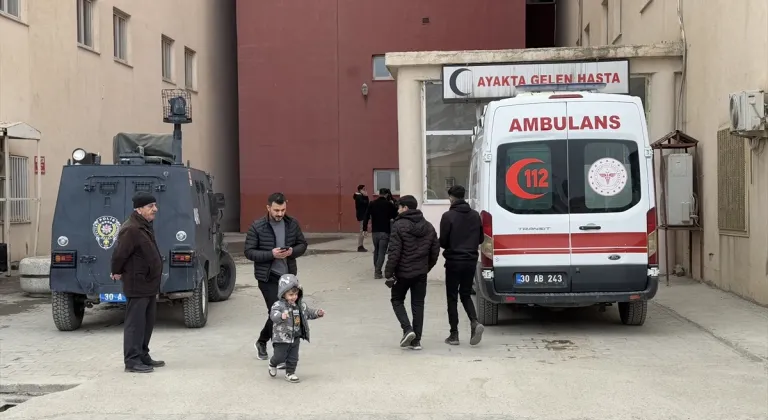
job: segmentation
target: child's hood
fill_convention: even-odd
[[[294,287],[296,287],[299,289],[298,294],[298,299],[301,299],[303,295],[303,291],[300,284],[298,279],[295,275],[291,274],[285,274],[280,277],[278,289],[278,295],[280,299],[283,299],[285,293]]]

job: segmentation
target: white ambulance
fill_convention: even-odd
[[[515,97],[489,102],[475,130],[468,191],[469,204],[481,214],[485,236],[475,281],[479,322],[488,325],[497,324],[499,304],[535,305],[545,307],[608,306],[617,303],[621,320],[625,325],[641,325],[645,322],[648,300],[654,297],[658,288],[658,263],[653,163],[645,115],[639,98],[626,95],[598,93],[601,86],[569,85],[548,85],[525,91],[517,89]]]

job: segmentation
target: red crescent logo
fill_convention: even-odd
[[[532,194],[523,190],[518,181],[520,172],[527,166],[534,163],[545,163],[537,158],[527,158],[515,162],[508,170],[506,174],[506,184],[511,193],[523,199],[532,200],[539,198],[546,194]]]

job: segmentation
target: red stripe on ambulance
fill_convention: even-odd
[[[615,130],[621,128],[621,120],[619,115],[604,115],[602,116],[585,116],[581,118],[571,116],[553,117],[546,117],[516,118],[512,120],[509,131],[514,132],[553,131],[576,130],[602,130],[610,129]]]
[[[563,234],[522,234],[494,235],[494,255],[531,255],[554,254],[560,255],[564,254],[625,253],[647,253],[647,235],[643,232],[616,232],[612,233],[585,233]]]

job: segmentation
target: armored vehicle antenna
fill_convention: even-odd
[[[191,96],[188,90],[182,89],[163,89],[162,92],[164,117],[163,121],[174,125],[173,136],[172,150],[174,157],[174,165],[182,165],[182,141],[181,124],[192,123],[191,112]]]

